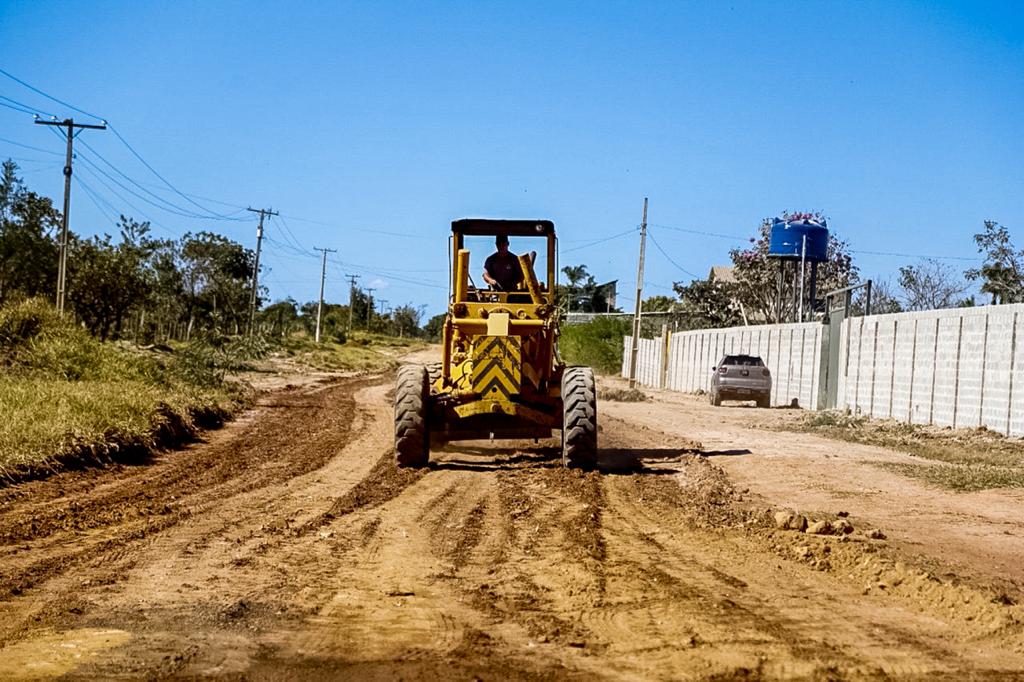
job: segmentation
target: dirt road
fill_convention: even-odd
[[[774,529],[767,507],[774,502],[741,484],[697,443],[683,438],[690,414],[668,420],[610,405],[601,415],[602,472],[563,471],[554,442],[501,447],[485,442],[448,447],[423,471],[398,471],[392,464],[391,376],[332,379],[269,393],[250,414],[192,447],[136,465],[68,473],[0,490],[0,678],[209,676],[278,679],[341,677],[361,679],[672,679],[1021,677],[1024,670],[1024,614],[1012,586],[993,587],[986,574],[963,569],[952,578],[906,554],[898,544],[854,535],[821,537]],[[724,424],[721,441],[744,443],[748,427]]]

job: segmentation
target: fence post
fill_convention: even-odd
[[[1012,413],[1014,380],[1016,349],[1018,312],[1014,312],[1012,319],[1012,328],[1011,335],[1008,392],[1007,411],[1007,420],[1006,435],[1009,436],[1011,432],[1012,422]]]
[[[671,337],[669,332],[669,328],[667,324],[662,324],[662,331],[661,368],[658,387],[662,389],[666,388],[668,370],[669,366],[669,352]]]

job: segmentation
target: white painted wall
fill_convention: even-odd
[[[854,317],[845,321],[839,337],[840,353],[837,407],[878,418],[889,418],[914,423],[961,427],[984,427],[1010,435],[1024,436],[1024,304]],[[641,385],[685,392],[708,391],[712,368],[724,354],[744,353],[762,356],[773,375],[772,405],[786,405],[796,398],[802,407],[816,409],[821,353],[821,324],[805,323],[688,331],[670,334],[666,368],[662,366],[662,339],[641,339],[638,357],[638,380]],[[625,338],[623,376],[628,376],[630,337]]]
[[[816,400],[818,366],[821,342],[821,325],[816,323],[750,326],[722,329],[700,330],[672,333],[669,338],[668,364],[663,387],[684,392],[706,391],[710,388],[711,370],[725,354],[748,354],[761,356],[772,373],[773,381],[772,405],[789,405],[795,398],[801,406],[813,406]],[[640,339],[637,378],[641,385],[661,388],[661,358],[662,340]],[[628,357],[631,339],[625,338],[623,376],[628,376]]]
[[[843,325],[838,407],[875,417],[958,428],[983,426],[1010,435],[1024,435],[1024,304],[871,316],[848,319]]]

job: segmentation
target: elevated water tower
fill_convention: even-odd
[[[778,299],[779,311],[783,310],[783,291],[788,271],[790,271],[793,283],[793,320],[804,321],[804,302],[809,299],[812,316],[815,305],[818,263],[827,260],[828,239],[829,235],[826,219],[818,214],[796,213],[774,218],[771,225],[768,256],[779,261]],[[808,263],[810,268],[809,298],[805,299],[804,288]]]

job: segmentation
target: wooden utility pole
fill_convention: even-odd
[[[337,252],[333,249],[321,248],[314,247],[314,251],[321,251],[323,255],[322,262],[322,268],[319,300],[317,312],[317,319],[315,337],[315,342],[320,344],[321,334],[321,328],[322,312],[324,297],[324,292],[326,268],[326,260],[328,252]]]
[[[265,217],[278,215],[279,213],[270,209],[254,209],[250,207],[246,210],[259,214],[259,224],[257,230],[257,239],[250,306],[250,316],[248,334],[252,335],[255,328],[255,317],[257,301],[259,265],[263,235],[263,226]]]
[[[367,326],[366,328],[369,333],[370,328],[373,310],[373,302],[372,293],[377,289],[373,288],[367,288]]]
[[[643,207],[637,280],[637,287],[631,344],[629,372],[629,388],[635,388],[636,382],[636,373],[639,339],[641,328],[642,306],[642,298],[647,220],[648,200],[645,196]]]
[[[356,281],[361,276],[345,273],[350,283],[350,298],[348,330],[352,331],[353,321],[354,299],[355,285]]]
[[[73,140],[76,135],[74,129],[91,129],[106,130],[106,121],[99,125],[75,123],[73,119],[45,121],[36,117],[35,124],[60,127],[65,128],[66,144],[66,161],[63,171],[65,178],[61,234],[59,250],[56,302],[58,314],[62,315],[65,307],[66,287],[66,270],[69,232],[69,220],[73,151]]]

